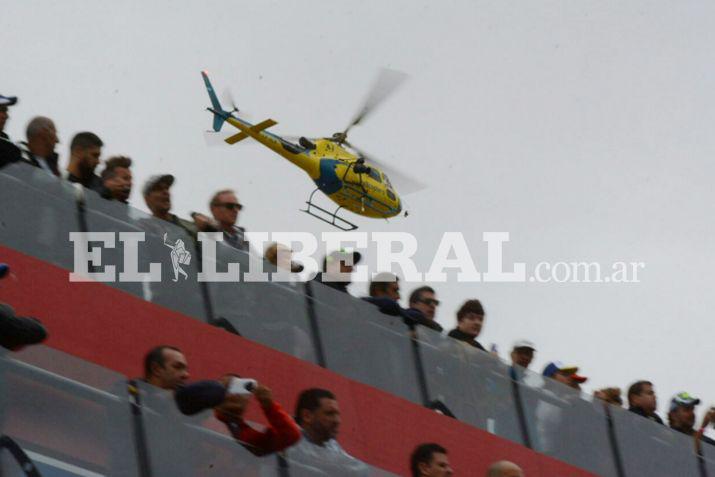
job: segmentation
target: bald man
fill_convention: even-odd
[[[487,477],[524,477],[525,475],[522,470],[519,466],[511,462],[507,461],[498,461],[490,466],[487,473]]]

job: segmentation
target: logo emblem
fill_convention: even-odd
[[[184,241],[178,238],[173,245],[169,242],[167,242],[167,232],[164,235],[164,245],[171,249],[170,253],[174,275],[173,281],[177,282],[179,278],[179,275],[183,276],[185,280],[188,279],[188,274],[182,269],[182,265],[189,265],[191,260],[191,254],[185,247]]]

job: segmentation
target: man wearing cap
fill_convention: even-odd
[[[189,235],[195,243],[197,235],[197,231],[194,224],[191,222],[180,218],[170,212],[172,206],[171,199],[170,188],[173,184],[175,179],[173,175],[165,174],[151,176],[146,182],[143,188],[143,195],[147,206],[152,213],[153,217],[169,222],[184,229]]]
[[[4,128],[9,117],[8,112],[8,107],[17,103],[17,97],[8,97],[0,95],[0,168],[8,164],[20,161],[22,158],[21,150],[14,144],[10,140],[8,136],[4,131]]]
[[[530,365],[533,359],[535,350],[535,346],[531,341],[525,340],[518,340],[513,345],[511,355],[512,364],[509,369],[509,372],[512,379],[519,382],[523,376],[524,372]]]
[[[473,299],[465,302],[457,312],[457,327],[449,332],[448,336],[468,344],[483,351],[487,351],[476,339],[481,332],[485,314],[482,304],[479,300]]]
[[[695,420],[695,407],[701,403],[700,399],[693,396],[686,392],[680,392],[671,399],[668,416],[669,425],[672,429],[690,436],[698,435],[703,442],[711,445],[715,445],[715,440],[703,435],[704,429],[712,418],[713,410],[711,409],[705,419],[703,427],[698,433],[694,428]]]
[[[315,280],[321,282],[327,286],[344,293],[348,293],[347,288],[351,283],[351,275],[355,266],[361,261],[361,254],[355,251],[349,252],[342,249],[330,253],[324,258],[323,271],[316,276]]]
[[[543,371],[543,376],[551,378],[574,389],[580,390],[580,385],[588,380],[588,378],[577,374],[579,369],[577,366],[567,366],[562,364],[561,362],[555,361],[547,364]]]
[[[17,104],[17,97],[6,96],[0,95],[0,139],[8,141],[10,140],[9,136],[4,132],[4,128],[9,117],[8,111],[8,107]]]

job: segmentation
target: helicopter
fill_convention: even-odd
[[[266,130],[277,124],[272,118],[253,124],[237,116],[238,110],[233,102],[231,111],[223,110],[206,71],[201,72],[212,105],[206,109],[213,114],[213,131],[218,134],[226,121],[240,131],[224,139],[225,143],[232,145],[248,138],[252,138],[305,171],[317,186],[306,201],[307,207],[300,210],[343,231],[351,231],[359,227],[338,213],[343,208],[361,216],[386,219],[397,216],[404,210],[404,216],[409,215],[387,173],[399,180],[403,193],[413,192],[426,186],[369,156],[348,142],[347,137],[351,128],[359,124],[390,94],[405,80],[405,74],[383,68],[363,106],[345,129],[325,138],[309,139],[305,137],[299,137],[296,143]],[[333,212],[315,204],[314,195],[320,190],[338,206]]]

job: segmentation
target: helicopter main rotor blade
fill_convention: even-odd
[[[374,82],[362,107],[354,117],[343,133],[346,137],[350,129],[354,126],[359,124],[402,84],[407,77],[407,74],[394,70],[383,68]]]
[[[427,188],[426,184],[394,168],[366,153],[362,150],[346,142],[346,145],[355,151],[361,157],[365,159],[367,166],[375,165],[389,178],[390,182],[400,195],[406,195],[414,193]]]

